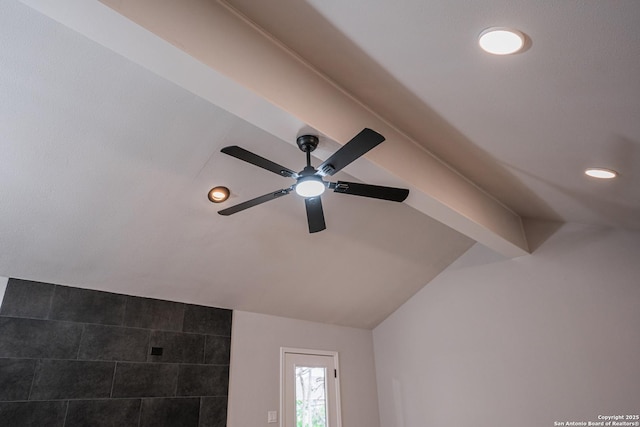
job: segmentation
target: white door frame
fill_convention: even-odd
[[[281,347],[280,356],[280,424],[279,422],[280,427],[284,427],[285,417],[285,402],[284,389],[286,369],[285,366],[285,354],[292,354],[313,355],[322,356],[328,356],[332,357],[337,374],[335,378],[335,387],[337,423],[336,427],[342,427],[341,418],[340,378],[339,357],[338,352],[332,351],[319,350],[295,348],[285,347]]]

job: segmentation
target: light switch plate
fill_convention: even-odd
[[[267,422],[270,423],[276,423],[278,422],[277,415],[277,411],[268,411],[268,418]]]

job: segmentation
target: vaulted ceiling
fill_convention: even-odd
[[[507,1],[390,3],[274,0],[269,2],[194,0],[180,2],[141,0],[63,0],[54,5],[44,0],[22,0],[0,4],[1,93],[0,162],[0,275],[25,278],[360,327],[373,327],[477,241],[508,257],[525,255],[529,249],[523,218],[581,222],[640,229],[640,92],[640,5],[635,1],[589,3],[569,1],[540,4]],[[298,171],[305,158],[295,145],[295,136],[310,132],[320,136],[315,165],[364,127],[375,128],[388,140],[340,173],[339,179],[410,188],[411,194],[404,204],[331,194],[322,197],[328,230],[308,235],[303,201],[295,196],[282,198],[229,217],[220,217],[205,195],[213,185],[228,185],[233,197],[222,208],[289,185],[290,181],[219,153],[223,146],[236,144]],[[476,36],[485,27],[506,25],[522,29],[532,40],[526,52],[506,57],[493,57],[477,49]],[[615,181],[599,182],[582,176],[586,166],[604,166],[621,172]]]

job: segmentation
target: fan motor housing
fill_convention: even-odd
[[[304,152],[313,152],[317,148],[319,141],[318,137],[313,135],[303,135],[298,137],[296,141],[299,148]]]

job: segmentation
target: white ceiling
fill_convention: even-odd
[[[287,186],[293,182],[219,153],[220,147],[237,144],[296,170],[304,165],[304,154],[291,145],[171,83],[15,1],[0,4],[0,35],[3,66],[0,76],[1,107],[0,210],[0,275],[33,279],[153,297],[211,305],[361,327],[375,326],[470,246],[471,240],[406,205],[328,193],[323,199],[328,230],[310,236],[307,231],[304,203],[294,194],[230,217],[220,217],[205,195],[213,185],[228,185],[234,194],[226,206]],[[344,173],[336,179],[354,180]],[[323,144],[333,147],[324,137]]]
[[[640,229],[640,66],[640,2],[633,0],[610,2],[567,0],[549,2],[490,0],[468,2],[447,0],[388,2],[321,0],[274,0],[267,2],[228,0],[237,9],[434,153],[524,217],[579,222]],[[531,47],[522,54],[504,57],[491,56],[477,48],[477,36],[484,28],[504,25],[522,30],[531,40]],[[619,180],[599,183],[582,175],[587,166],[609,167],[620,172]]]
[[[183,54],[190,49],[183,40],[169,40],[173,46],[128,22],[87,19],[84,9],[97,1],[66,0],[53,6],[38,0],[23,0],[85,35],[80,34],[15,1],[0,3],[0,50],[4,61],[0,74],[0,198],[0,274],[360,327],[373,327],[466,250],[478,233],[458,221],[447,221],[452,212],[420,202],[424,183],[401,174],[403,163],[379,161],[402,157],[399,142],[392,139],[347,169],[341,178],[383,185],[405,185],[412,190],[408,205],[330,194],[323,198],[328,230],[309,236],[302,201],[291,195],[227,218],[217,215],[205,195],[213,185],[229,185],[234,196],[224,207],[289,185],[289,181],[218,153],[222,146],[236,144],[297,170],[305,157],[293,144],[296,135],[308,129],[303,111],[265,102],[253,85],[248,91],[234,75],[223,77],[201,60]],[[402,3],[274,0],[267,2],[234,0],[229,3],[392,125],[392,129],[429,150],[523,218],[575,221],[640,229],[640,119],[640,2],[606,2],[408,1]],[[476,49],[475,38],[484,27],[515,25],[531,37],[533,46],[520,55],[494,58]],[[596,182],[581,175],[587,165],[609,166],[622,174],[614,182]],[[322,127],[318,156],[323,159],[340,145],[324,135],[354,134]],[[482,218],[460,212],[461,216],[494,231]],[[304,88],[291,79],[290,94],[300,96]],[[259,80],[265,69],[248,70]]]

